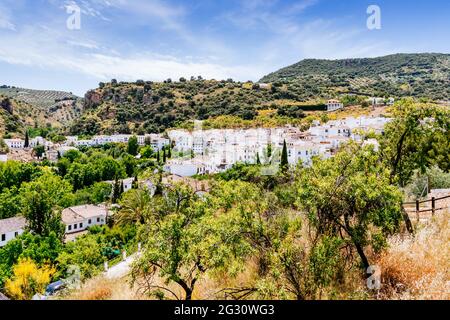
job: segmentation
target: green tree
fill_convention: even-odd
[[[288,160],[288,154],[286,142],[284,139],[282,152],[281,154],[281,158],[280,167],[283,172],[286,172],[288,168],[289,165]]]
[[[119,224],[123,224],[124,225],[129,224],[133,225],[138,224],[143,224],[150,213],[151,209],[152,200],[147,190],[134,189],[129,192],[125,193],[123,197],[120,202],[120,209],[117,213],[115,217],[115,221]]]
[[[29,134],[28,129],[26,129],[25,136],[25,138],[24,147],[27,148],[29,147]]]
[[[395,106],[393,113],[393,120],[386,125],[384,135],[380,142],[383,155],[387,160],[391,170],[391,181],[397,180],[400,186],[405,186],[416,169],[425,172],[426,168],[436,165],[446,172],[450,171],[450,111],[444,107],[440,107],[428,104],[416,104],[411,100],[403,100]]]
[[[41,158],[44,154],[45,153],[45,149],[43,145],[37,145],[37,146],[33,148],[33,150],[34,154],[38,157],[36,158]]]
[[[233,251],[234,236],[229,234],[230,229],[222,225],[223,220],[214,216],[211,205],[207,200],[198,198],[190,188],[182,185],[176,185],[165,191],[165,196],[157,196],[157,204],[150,207],[151,211],[147,218],[144,217],[145,224],[140,228],[139,237],[144,243],[144,251],[142,255],[132,268],[132,273],[134,284],[138,285],[142,290],[159,298],[164,298],[167,294],[170,298],[191,300],[197,283],[205,274],[209,270],[225,270],[236,255],[241,255],[241,251],[236,247]],[[180,297],[176,292],[169,288],[172,283],[176,284],[184,291],[184,297]],[[155,281],[158,276],[165,280],[164,286]]]
[[[298,205],[306,211],[311,223],[316,229],[319,235],[324,235],[334,237],[340,237],[354,248],[359,256],[364,267],[368,268],[370,264],[365,249],[368,245],[378,249],[385,244],[386,236],[398,230],[402,215],[402,194],[396,186],[391,184],[389,170],[381,163],[379,154],[373,150],[372,146],[362,147],[354,142],[342,148],[333,158],[325,160],[316,159],[311,167],[300,169],[297,185],[298,191]]]
[[[65,228],[61,221],[60,207],[69,207],[73,202],[72,188],[69,183],[54,175],[50,174],[45,174],[33,182],[25,183],[20,189],[20,193],[22,201],[23,216],[27,219],[27,228],[37,235],[45,236],[53,232],[62,238]]]
[[[131,136],[128,142],[127,151],[130,155],[136,156],[138,153],[139,146],[137,137],[135,136]]]

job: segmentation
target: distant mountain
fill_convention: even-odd
[[[45,90],[36,90],[12,87],[4,85],[0,87],[0,133],[23,133],[25,127],[36,126],[46,126],[50,124],[55,127],[63,127],[67,125],[74,119],[80,116],[82,111],[83,105],[82,98],[76,96],[69,92]]]
[[[329,95],[343,93],[357,93],[369,95],[402,97],[403,96],[424,97],[436,100],[450,100],[450,54],[439,54],[425,53],[423,54],[397,54],[374,58],[369,58],[334,60],[327,60],[307,59],[281,69],[262,78],[259,82],[264,83],[282,82],[300,90],[308,90],[312,87],[318,88],[319,94]]]

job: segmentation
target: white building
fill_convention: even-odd
[[[0,162],[6,162],[8,160],[8,156],[5,154],[0,154]]]
[[[25,144],[25,141],[21,139],[4,139],[4,141],[9,148],[16,149],[23,149]]]
[[[327,104],[327,111],[335,111],[343,108],[344,107],[342,103],[341,104],[338,100],[330,99],[332,100],[328,100],[326,106]]]
[[[62,211],[62,220],[66,227],[65,234],[69,234],[83,231],[93,226],[98,225],[105,225],[108,212],[107,208],[100,206],[92,205],[83,205],[72,207],[67,208]]]
[[[0,247],[4,247],[7,243],[23,233],[26,226],[26,222],[25,218],[21,217],[11,217],[13,218],[4,219],[0,220]]]

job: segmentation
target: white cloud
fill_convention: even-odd
[[[70,70],[102,80],[114,78],[125,80],[147,79],[152,80],[163,80],[169,78],[177,79],[182,76],[201,75],[206,78],[225,79],[229,77],[236,79],[245,79],[263,76],[265,70],[249,66],[228,66],[220,64],[207,58],[178,58],[171,56],[152,53],[144,53],[128,55],[114,54],[109,50],[101,48],[94,42],[88,40],[82,41],[71,39],[66,39],[68,33],[60,34],[57,31],[43,28],[37,31],[35,27],[27,27],[14,36],[8,36],[3,40],[9,45],[0,47],[0,60],[12,64],[32,66],[37,66],[45,69],[49,68],[66,71]],[[74,49],[78,47],[82,50]]]

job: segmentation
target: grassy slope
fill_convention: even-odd
[[[448,100],[450,96],[450,54],[396,54],[383,57],[358,59],[330,60],[321,60],[311,59],[303,60],[293,65],[283,68],[262,78],[259,82],[268,82],[283,81],[292,85],[303,87],[310,85],[337,92],[358,92],[370,95],[389,96],[406,96],[425,97],[437,100]]]

